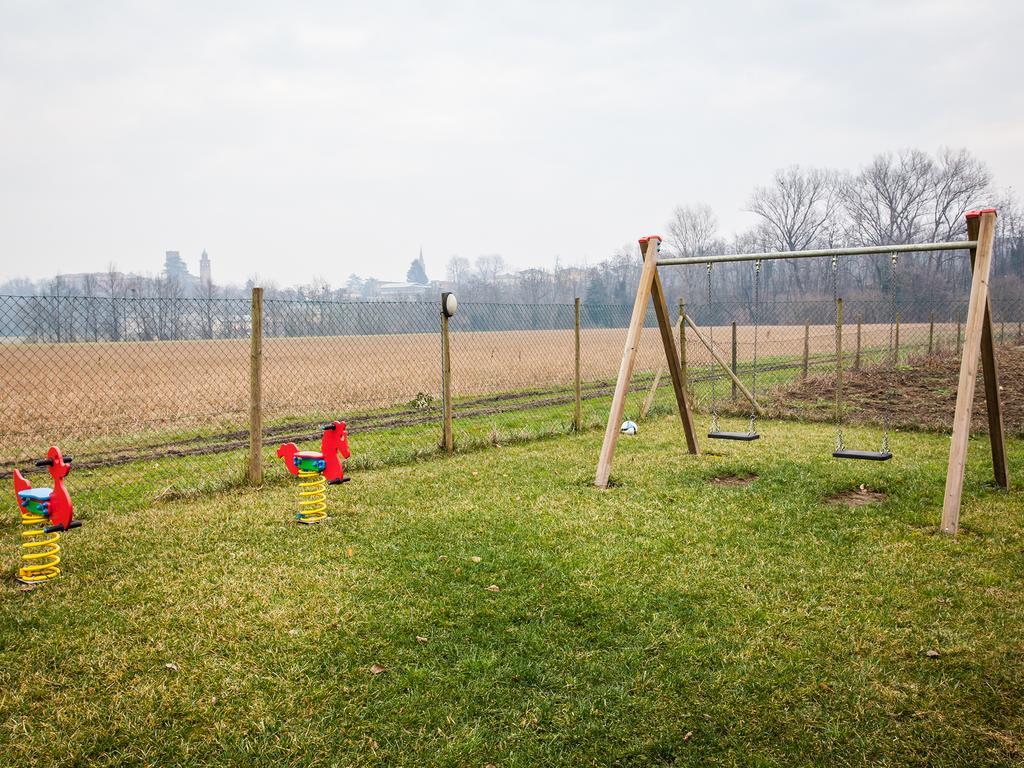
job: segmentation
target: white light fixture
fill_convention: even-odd
[[[453,317],[456,313],[457,309],[457,298],[452,292],[443,292],[441,298],[441,310],[444,315],[449,318]]]

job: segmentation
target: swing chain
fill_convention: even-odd
[[[894,331],[898,310],[898,275],[897,268],[899,256],[894,251],[891,255],[890,264],[890,319],[889,342],[889,368],[887,398],[886,406],[883,412],[883,433],[881,450],[885,453],[890,452],[890,414],[895,394],[895,388],[896,368]]]
[[[757,259],[755,263],[753,320],[754,330],[753,353],[752,382],[752,401],[747,434],[754,435],[756,430],[756,419],[757,413],[755,403],[757,399],[758,337],[760,314],[760,282],[761,260]]]
[[[712,312],[713,303],[712,280],[712,275],[713,263],[709,262],[707,265],[707,303],[709,318],[709,346],[714,350],[714,341],[713,337],[714,323],[715,319]],[[712,372],[711,381],[711,424],[710,431],[715,432],[719,431],[718,415],[717,410],[717,398],[716,375]]]
[[[843,427],[841,366],[842,368],[841,351],[841,320],[838,313],[839,300],[838,287],[838,257],[833,254],[831,261],[833,292],[833,305],[836,311],[835,343],[836,355],[836,377],[835,418],[836,428],[835,453],[845,450]]]

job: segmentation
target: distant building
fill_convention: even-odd
[[[164,273],[167,278],[177,280],[182,283],[187,283],[190,279],[194,279],[188,270],[187,266],[181,257],[179,251],[165,251],[165,260]]]
[[[212,285],[211,262],[206,250],[204,249],[200,258],[200,282],[202,286],[207,287]]]
[[[405,282],[381,282],[377,284],[375,297],[384,300],[401,300],[412,301],[422,299],[430,295],[431,288],[438,288],[440,284],[434,281],[428,284]]]

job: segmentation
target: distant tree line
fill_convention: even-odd
[[[719,235],[716,213],[703,202],[678,206],[666,226],[663,254],[696,257],[732,252],[790,251],[812,248],[954,240],[965,237],[964,212],[979,207],[997,207],[996,250],[991,283],[994,307],[1024,307],[1024,211],[1012,190],[995,190],[987,167],[965,150],[942,149],[934,155],[916,149],[878,155],[856,172],[794,166],[777,171],[769,182],[752,190],[747,206],[756,221],[750,229],[728,239]],[[247,334],[247,301],[256,276],[241,285],[220,286],[202,281],[124,274],[111,265],[106,272],[63,276],[35,282],[18,278],[0,284],[0,296],[37,297],[27,320],[23,303],[0,308],[0,330],[7,336],[28,336],[56,341],[233,337]],[[867,319],[885,317],[896,289],[910,319],[922,319],[936,308],[947,315],[966,300],[970,279],[970,266],[962,251],[907,254],[900,257],[894,284],[888,255],[840,259],[836,286],[829,259],[764,261],[759,277],[762,322],[802,322],[811,307],[829,307],[834,289]],[[422,254],[410,264],[404,301],[436,302],[439,287],[456,290],[462,304],[568,305],[577,297],[584,299],[586,324],[615,326],[625,321],[613,306],[631,303],[642,264],[638,247],[630,243],[593,266],[569,266],[556,259],[551,269],[511,270],[501,255],[453,256],[446,262],[446,282],[429,284]],[[321,308],[285,309],[285,302],[267,316],[272,332],[295,336],[319,327],[323,333],[407,332],[432,328],[432,313],[400,320],[399,300],[371,312]],[[268,301],[326,303],[380,300],[380,281],[353,274],[337,289],[321,276],[305,285],[284,287],[263,283]],[[712,304],[729,306],[729,319],[746,322],[753,318],[755,287],[753,263],[719,264],[712,271]],[[702,265],[664,269],[662,279],[671,305],[684,297],[693,314],[707,316],[707,270]],[[537,310],[523,310],[504,324],[479,307],[459,321],[470,327],[556,327],[564,321]]]

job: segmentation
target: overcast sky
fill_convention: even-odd
[[[746,227],[749,190],[789,163],[854,168],[879,150],[965,146],[989,165],[999,186],[1024,187],[1024,60],[1021,52],[1024,6],[1020,0],[888,2],[440,2],[57,2],[0,0],[0,276],[44,276],[60,271],[102,270],[113,261],[123,270],[157,273],[165,250],[177,248],[195,273],[201,249],[209,250],[216,282],[241,282],[254,273],[279,283],[304,282],[319,274],[338,287],[351,272],[399,280],[422,245],[430,277],[441,278],[448,257],[499,253],[517,267],[596,262],[639,235],[662,230],[674,205],[704,200],[716,209],[725,235]]]

